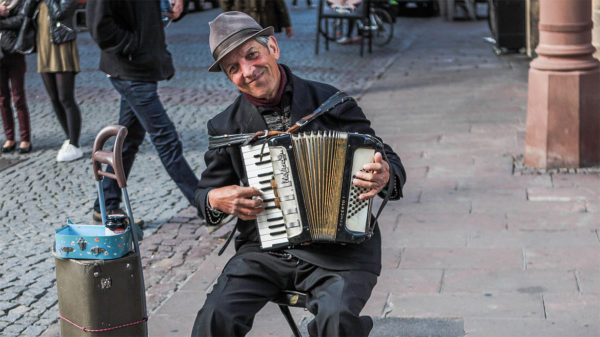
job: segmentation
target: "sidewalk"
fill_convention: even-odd
[[[524,148],[528,59],[517,55],[496,57],[481,38],[489,35],[484,22],[446,22],[436,18],[421,26],[410,47],[401,53],[382,76],[368,85],[359,102],[379,135],[398,152],[407,169],[408,178],[402,202],[390,202],[380,220],[384,245],[383,270],[373,294],[363,312],[377,319],[372,336],[566,337],[600,336],[600,243],[598,232],[600,221],[600,175],[594,172],[574,174],[520,172],[519,158]],[[189,336],[195,315],[224,264],[234,251],[230,246],[224,256],[217,257],[215,252],[209,255],[192,277],[149,318],[149,330],[152,337]],[[287,336],[292,334],[275,305],[269,304],[257,317],[250,336]],[[294,317],[305,324],[311,314],[301,310],[293,310]]]

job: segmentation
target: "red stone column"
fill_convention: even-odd
[[[593,56],[595,50],[591,43],[592,17],[591,8],[591,0],[540,0],[539,44],[535,51],[539,56],[530,63],[526,133],[525,166],[539,168],[570,168],[590,166],[600,164],[600,64]]]

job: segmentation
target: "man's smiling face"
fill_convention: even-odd
[[[238,47],[223,58],[220,63],[221,67],[225,73],[241,92],[260,99],[270,99],[274,97],[279,89],[280,77],[280,73],[277,61],[279,58],[279,49],[276,39],[270,35],[267,48],[257,41],[253,39]]]

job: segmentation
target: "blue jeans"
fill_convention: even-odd
[[[183,156],[182,144],[178,136],[174,125],[168,116],[158,96],[156,82],[143,82],[122,80],[110,77],[110,81],[121,96],[120,114],[118,124],[128,128],[128,133],[123,146],[123,164],[125,173],[128,177],[136,155],[147,131],[152,143],[156,149],[163,165],[170,176],[190,203],[194,206],[194,194],[198,186],[199,181]],[[108,178],[103,178],[103,187],[106,209],[111,210],[119,208],[121,197],[121,192],[116,180]],[[99,211],[99,203],[98,198],[94,205],[94,210]],[[114,172],[112,168],[108,167],[107,172]]]

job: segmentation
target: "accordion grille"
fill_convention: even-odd
[[[306,134],[292,135],[292,146],[295,159],[309,226],[309,231],[313,240],[322,241],[332,241],[336,238],[338,217],[340,212],[340,201],[342,197],[343,172],[346,160],[347,134],[333,131],[326,131]]]

